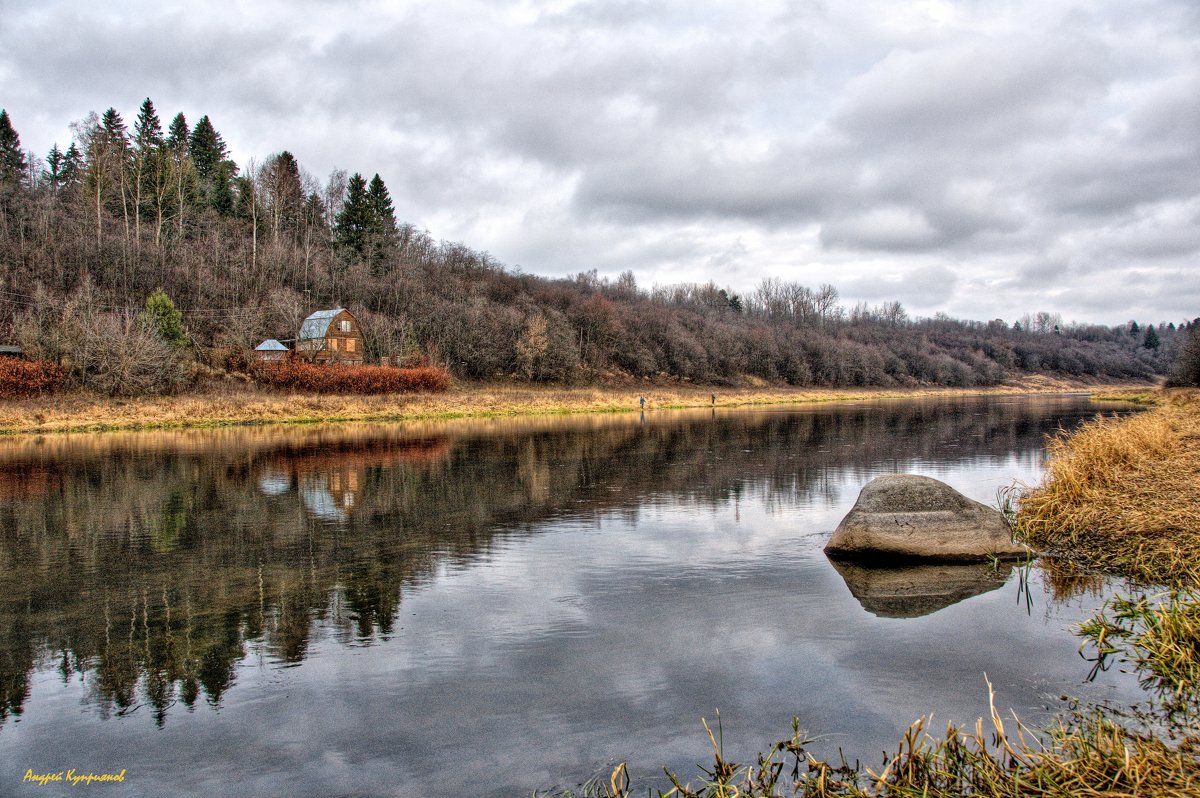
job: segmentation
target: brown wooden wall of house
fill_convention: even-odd
[[[331,322],[327,330],[323,347],[312,355],[313,362],[331,362],[353,364],[360,364],[364,362],[364,341],[360,325],[356,318],[347,311],[342,311]],[[349,321],[351,328],[349,332],[341,331],[341,321]],[[353,342],[353,349],[350,349],[350,342]]]

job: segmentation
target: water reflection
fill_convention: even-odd
[[[959,564],[937,563],[891,567],[859,564],[831,558],[830,563],[842,578],[853,596],[867,612],[882,618],[915,618],[933,613],[969,598],[998,589],[1006,583],[1013,568],[1012,563],[985,564],[981,563]]]
[[[719,649],[760,651],[774,692],[795,657],[812,679],[847,679],[825,660],[848,644],[845,630],[823,639],[817,623],[798,632],[799,607],[816,606],[850,630],[858,622],[835,596],[840,587],[819,549],[862,485],[877,473],[917,469],[970,479],[984,464],[1006,475],[1037,473],[1043,436],[1095,412],[1081,400],[961,400],[876,404],[763,412],[652,414],[575,419],[51,437],[0,442],[0,743],[22,739],[6,721],[32,707],[50,675],[102,718],[124,718],[141,709],[168,730],[179,710],[218,706],[237,715],[244,705],[231,698],[240,679],[258,686],[256,713],[273,712],[294,725],[302,712],[358,707],[359,749],[397,745],[370,735],[399,721],[377,715],[380,690],[436,739],[462,739],[449,717],[521,717],[526,735],[587,728],[626,742],[630,718],[649,708],[658,720],[643,719],[645,734],[685,734],[698,710],[736,693],[727,673],[697,662],[700,629]],[[836,565],[860,606],[877,617],[913,619],[998,587],[1006,574],[943,570],[882,576],[861,574]],[[275,697],[255,671],[255,662],[312,675],[311,708]],[[437,742],[405,738],[415,773],[437,761]],[[519,746],[547,757],[568,755],[539,736]],[[350,679],[341,673],[378,660],[349,658],[366,650],[381,654],[375,669]],[[237,759],[241,734],[226,724],[217,736]],[[495,729],[496,761],[512,758],[502,724]],[[644,748],[662,762],[672,754],[659,741]],[[70,714],[47,720],[83,735]],[[805,634],[800,651],[772,643]],[[39,753],[40,737],[15,753]],[[785,595],[794,603],[761,614]]]

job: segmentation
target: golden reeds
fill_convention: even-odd
[[[657,798],[956,798],[1026,798],[1195,798],[1200,788],[1200,739],[1191,737],[1174,746],[1152,735],[1131,731],[1096,711],[1080,714],[1038,736],[1014,717],[1006,722],[995,708],[990,685],[991,711],[987,724],[981,719],[971,728],[948,726],[943,736],[930,732],[931,718],[920,718],[909,727],[894,754],[888,756],[879,770],[841,763],[836,766],[816,758],[805,749],[810,743],[794,719],[792,734],[745,766],[726,760],[708,725],[703,723],[713,748],[713,765],[701,769],[702,776],[686,783],[668,770],[669,790],[656,792]],[[578,792],[559,792],[560,798],[630,798],[634,793],[624,762],[614,770],[611,779],[595,778]]]
[[[1018,536],[1029,545],[1098,569],[1120,573],[1146,583],[1200,582],[1200,427],[1200,391],[1173,391],[1163,393],[1156,407],[1144,413],[1120,419],[1100,418],[1067,435],[1060,436],[1049,443],[1046,477],[1040,486],[1020,497],[1016,521]]]

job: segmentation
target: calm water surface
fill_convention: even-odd
[[[1036,725],[1062,707],[1061,695],[1126,703],[1141,699],[1135,680],[1114,670],[1092,683],[1070,627],[1101,603],[1106,585],[1053,578],[1035,567],[1022,591],[1018,572],[970,566],[883,572],[831,564],[820,550],[865,483],[879,473],[910,472],[933,476],[990,505],[1004,485],[1040,478],[1045,435],[1111,409],[1071,397],[916,401],[746,412],[667,413],[563,420],[64,437],[0,441],[0,795],[33,792],[25,772],[127,772],[125,784],[90,786],[124,796],[193,795],[388,796],[527,795],[537,787],[570,786],[625,759],[639,783],[652,783],[664,764],[691,776],[708,754],[700,719],[721,711],[727,755],[743,759],[787,734],[793,715],[816,738],[815,752],[876,763],[918,715],[969,723],[987,712],[987,675],[1001,705]],[[38,794],[70,791],[51,784]]]

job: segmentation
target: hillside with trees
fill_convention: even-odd
[[[13,119],[0,110],[0,344],[20,345],[27,357],[64,364],[74,384],[113,394],[177,391],[202,376],[245,367],[253,346],[265,338],[288,338],[311,310],[339,306],[351,309],[364,326],[367,360],[443,364],[459,378],[583,382],[647,378],[724,385],[755,379],[804,386],[983,386],[1034,373],[1089,378],[1146,379],[1165,373],[1200,325],[1128,321],[1114,326],[1066,324],[1055,313],[1039,312],[1011,322],[910,317],[899,303],[845,308],[832,283],[813,288],[770,277],[742,295],[712,283],[640,287],[631,271],[609,281],[584,265],[574,278],[552,279],[521,273],[461,244],[441,241],[412,225],[398,222],[383,178],[335,171],[322,181],[307,173],[288,150],[238,165],[208,115],[192,123],[180,112],[165,124],[148,98],[129,125],[115,108],[71,124],[74,140],[41,156],[23,149]]]

